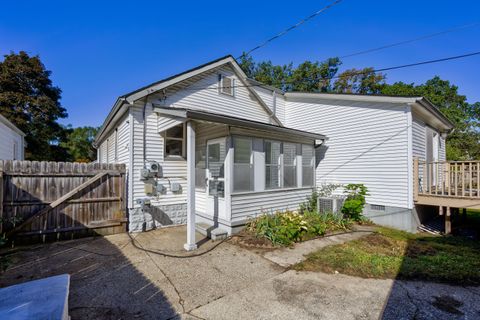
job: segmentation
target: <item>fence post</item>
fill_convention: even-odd
[[[416,201],[418,200],[419,182],[419,161],[417,157],[414,157],[413,164],[413,200]]]

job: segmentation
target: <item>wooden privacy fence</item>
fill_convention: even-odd
[[[59,239],[68,239],[82,235],[95,234],[112,234],[126,231],[125,174],[125,164],[115,164],[47,162],[0,160],[0,233],[5,233],[8,239],[27,240],[31,242]]]

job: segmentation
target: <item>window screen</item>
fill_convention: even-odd
[[[195,186],[198,188],[203,188],[203,190],[206,186],[206,146],[204,145],[198,145],[196,146],[195,157]]]
[[[234,164],[233,191],[253,191],[254,187],[254,174],[252,159],[252,139],[246,138],[234,137]]]
[[[297,186],[296,176],[296,144],[290,143],[284,143],[283,148],[284,177],[283,179],[285,188],[291,188]]]
[[[266,140],[264,144],[265,148],[265,189],[272,189],[281,187],[281,182],[280,175],[281,169],[281,142],[269,141]]]
[[[234,86],[235,82],[232,78],[221,75],[219,75],[220,91],[220,93],[226,94],[227,95],[234,96]]]
[[[302,145],[302,185],[305,186],[313,186],[314,184],[314,178],[315,174],[314,169],[314,163],[315,159],[314,154],[314,150],[313,146],[309,145]]]
[[[172,157],[183,157],[184,141],[184,126],[185,125],[181,124],[166,130],[165,135],[165,158]]]

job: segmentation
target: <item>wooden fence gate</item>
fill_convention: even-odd
[[[46,162],[7,160],[0,160],[0,234],[5,234],[7,238],[16,242],[35,242],[64,239],[70,239],[84,235],[99,234],[104,235],[125,232],[127,219],[126,215],[125,188],[125,165],[117,164]]]

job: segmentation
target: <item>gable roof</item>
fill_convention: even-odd
[[[235,59],[230,55],[228,55],[172,76],[150,84],[123,95],[118,98],[100,129],[95,138],[95,143],[101,140],[113,119],[117,117],[122,106],[126,103],[131,104],[145,97],[175,84],[224,65],[230,65],[248,92],[257,99],[257,101],[265,111],[279,126],[284,126],[272,111],[252,88],[247,79],[247,77]]]
[[[11,122],[5,117],[4,116],[0,114],[0,123],[2,123],[15,132],[23,137],[25,136],[25,133],[22,131]]]

